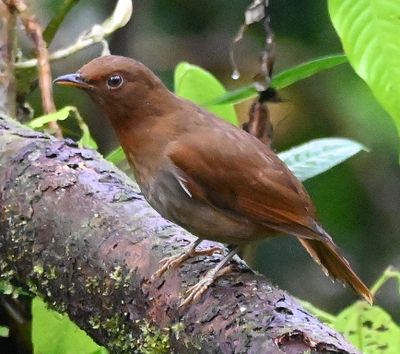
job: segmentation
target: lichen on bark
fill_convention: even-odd
[[[113,352],[129,353],[153,347],[174,353],[292,353],[294,348],[310,349],[312,353],[359,353],[342,336],[310,315],[287,293],[273,286],[265,277],[253,273],[243,263],[236,260],[232,262],[234,272],[218,280],[196,304],[183,308],[179,307],[182,295],[187,287],[197,282],[202,275],[220,259],[221,255],[191,259],[178,270],[169,272],[164,278],[153,281],[149,280],[163,257],[179,252],[193,240],[193,236],[162,218],[150,207],[138,191],[137,186],[113,166],[102,159],[97,152],[78,148],[74,142],[67,140],[59,141],[47,135],[29,130],[12,121],[0,118],[0,269],[3,276],[41,296],[55,309],[64,312],[99,343],[103,344]],[[205,247],[212,246],[213,242],[206,242]]]

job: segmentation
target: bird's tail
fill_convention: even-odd
[[[324,233],[324,237],[319,239],[298,238],[299,241],[304,247],[316,262],[320,264],[328,275],[335,279],[348,284],[363,298],[369,303],[373,304],[373,296],[367,287],[352,269],[348,261],[340,254],[340,250],[334,243],[328,234]]]

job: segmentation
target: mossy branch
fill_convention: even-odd
[[[78,148],[76,144],[69,140],[61,141],[23,127],[16,122],[0,118],[0,273],[2,277],[22,285],[45,299],[53,308],[65,313],[98,342],[114,353],[130,353],[156,347],[159,353],[288,353],[308,351],[322,353],[359,353],[342,336],[309,314],[287,293],[273,286],[262,276],[254,274],[241,261],[232,261],[233,273],[218,280],[197,304],[180,309],[181,297],[187,287],[197,282],[202,275],[220,259],[221,255],[188,261],[183,267],[153,282],[149,279],[159,265],[160,258],[180,251],[194,238],[189,233],[163,219],[149,206],[129,179],[109,163],[103,160],[97,152]]]

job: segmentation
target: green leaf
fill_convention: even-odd
[[[332,55],[321,57],[298,65],[283,71],[282,71],[274,76],[271,81],[271,87],[277,89],[281,89],[289,86],[299,81],[307,78],[320,72],[334,67],[347,62],[346,56],[342,54],[336,54]],[[235,104],[254,97],[258,94],[254,84],[240,88],[236,90],[230,91],[211,102],[215,105],[224,104]]]
[[[65,0],[56,4],[58,7],[54,17],[51,20],[43,32],[43,37],[47,44],[49,46],[58,30],[60,26],[71,9],[75,5],[80,1],[78,0]]]
[[[53,113],[38,117],[30,121],[27,125],[33,129],[37,129],[42,128],[50,122],[55,121],[62,121],[67,119],[71,117],[76,120],[82,132],[81,138],[78,142],[80,146],[89,147],[87,148],[97,149],[97,145],[93,138],[92,138],[88,127],[79,113],[76,107],[70,106],[66,106],[58,111]]]
[[[363,301],[357,301],[356,303],[342,311],[337,317],[334,323],[332,324],[334,328],[342,333],[357,347],[365,354],[398,354],[400,346],[400,328],[392,319],[390,315],[381,308],[377,306],[371,306]]]
[[[336,54],[318,58],[298,65],[291,68],[283,71],[274,76],[271,81],[271,86],[277,89],[281,89],[291,85],[301,80],[305,79],[323,71],[334,67],[347,62],[346,56],[342,54]]]
[[[235,125],[238,125],[238,121],[234,107],[230,104],[216,106],[216,105],[207,104],[227,92],[223,86],[212,74],[198,66],[183,62],[178,64],[175,70],[174,81],[175,92],[177,95],[187,99],[201,106],[220,117]]]
[[[352,140],[341,138],[324,138],[310,141],[279,154],[279,156],[288,166],[293,173],[302,181],[306,180],[324,172],[339,164],[362,150],[367,150],[364,146]]]
[[[107,349],[103,347],[100,347],[99,349],[92,353],[90,354],[107,354],[109,353]]]
[[[78,142],[79,145],[85,147],[97,150],[98,147],[97,144],[91,135],[89,129],[87,125],[80,116],[79,113],[77,113],[79,117],[78,122],[78,124],[82,132],[82,134],[81,138]]]
[[[39,297],[35,297],[32,302],[32,341],[35,354],[90,354],[98,351],[101,347],[94,342],[85,332],[77,327],[66,315],[62,315],[54,311],[48,309],[46,305]]]
[[[256,97],[258,95],[258,91],[256,89],[254,84],[250,84],[250,85],[243,87],[230,91],[229,91],[215,99],[215,100],[210,102],[210,104],[219,105],[232,104],[236,104],[246,100],[252,98]]]
[[[32,120],[27,124],[30,128],[35,129],[41,128],[43,127],[50,122],[55,121],[60,121],[65,120],[70,116],[70,112],[77,109],[75,107],[67,106],[54,113],[52,113],[35,118]]]
[[[119,147],[114,150],[105,157],[105,159],[111,162],[116,165],[126,159],[126,157],[122,147],[119,146]]]
[[[400,67],[399,63],[400,53],[400,0],[329,0],[329,12],[334,26],[341,40],[345,52],[351,65],[359,76],[366,82],[379,102],[394,120],[400,135]]]
[[[8,337],[9,335],[9,328],[4,326],[0,326],[0,337]]]

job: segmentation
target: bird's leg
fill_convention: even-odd
[[[232,258],[237,252],[239,247],[237,246],[229,246],[229,253],[218,263],[216,267],[207,272],[207,274],[195,285],[189,288],[185,293],[186,298],[184,300],[179,306],[182,307],[187,305],[192,304],[198,301],[202,295],[215,280],[227,273],[231,270],[230,266],[224,267]]]
[[[199,238],[190,244],[187,250],[183,253],[162,259],[161,262],[162,266],[153,274],[152,279],[155,279],[156,277],[160,277],[167,271],[178,267],[184,262],[188,259],[192,257],[204,255],[211,255],[217,252],[222,253],[221,249],[218,247],[213,247],[206,249],[196,250],[196,248],[203,240]]]

